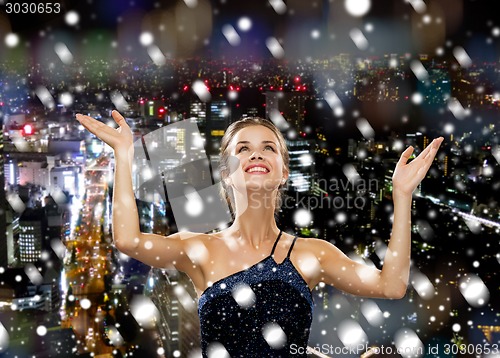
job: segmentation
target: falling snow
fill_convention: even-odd
[[[136,238],[125,255],[112,245],[111,209],[123,212],[138,205],[141,229],[163,236],[178,231],[206,232],[228,227],[232,219],[226,202],[219,197],[218,147],[211,139],[220,138],[227,125],[239,116],[266,116],[283,132],[291,150],[291,169],[277,225],[302,237],[328,240],[361,266],[340,265],[330,280],[344,288],[353,282],[376,283],[386,256],[395,253],[386,246],[397,216],[391,179],[400,152],[413,145],[412,161],[437,136],[446,137],[426,177],[411,197],[411,224],[412,260],[407,295],[401,300],[355,297],[321,281],[312,291],[315,312],[308,346],[314,349],[324,344],[337,348],[362,347],[357,356],[393,346],[404,357],[429,356],[430,347],[443,348],[445,344],[482,346],[500,343],[498,269],[500,262],[498,201],[500,154],[497,117],[500,101],[498,75],[500,23],[475,1],[466,0],[451,4],[418,0],[393,1],[384,8],[374,0],[293,2],[280,0],[233,5],[228,1],[186,0],[145,5],[136,1],[117,8],[90,3],[62,9],[60,13],[1,15],[0,20],[0,120],[3,126],[1,152],[5,204],[0,210],[0,225],[6,236],[0,257],[0,356],[16,357],[101,355],[201,358],[202,354],[197,341],[197,294],[189,278],[174,268],[192,264],[202,276],[219,277],[210,244],[188,235],[182,237],[185,249],[174,264],[165,259],[176,248],[174,241]],[[111,206],[114,158],[111,150],[74,120],[74,113],[89,114],[112,129],[118,127],[110,115],[112,108],[122,112],[134,135],[133,197],[120,208]],[[290,259],[304,279],[324,275],[330,261],[310,253],[299,239]],[[246,312],[259,307],[257,290],[242,282],[229,289],[224,282],[213,283]],[[284,327],[272,320],[258,332],[272,349],[283,349],[289,340]],[[211,341],[206,356],[213,358],[231,357],[223,343]],[[226,242],[230,255],[222,257],[234,269],[240,243]],[[135,250],[152,255],[145,266],[133,258]],[[23,244],[40,242],[26,251]],[[371,179],[377,184],[362,187]],[[330,350],[326,356],[341,356]],[[281,291],[277,300],[286,301]]]

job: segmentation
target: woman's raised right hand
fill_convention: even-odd
[[[117,110],[112,110],[112,116],[119,127],[115,129],[89,116],[80,114],[76,114],[76,119],[88,130],[111,147],[115,152],[120,151],[128,152],[133,147],[133,137],[132,132],[125,119]]]

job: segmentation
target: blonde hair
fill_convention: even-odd
[[[225,199],[229,206],[231,211],[231,214],[234,218],[234,206],[233,208],[234,195],[232,187],[227,185],[224,180],[229,176],[229,160],[230,156],[228,152],[228,146],[236,134],[242,129],[248,127],[261,125],[271,130],[277,138],[278,142],[278,148],[282,156],[284,169],[285,167],[288,172],[290,159],[288,149],[284,137],[278,128],[269,120],[259,117],[247,117],[232,123],[228,126],[221,141],[220,150],[220,159],[219,170],[221,178],[220,183],[221,183],[220,194]],[[276,197],[275,206],[275,214],[280,210],[283,193],[284,183],[281,183]]]

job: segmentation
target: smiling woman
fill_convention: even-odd
[[[407,163],[413,151],[411,146],[403,152],[394,172],[393,181],[394,214],[392,232],[382,270],[352,260],[328,241],[298,237],[284,232],[277,226],[274,214],[279,206],[280,191],[289,176],[289,156],[283,136],[271,121],[258,118],[243,119],[230,125],[224,135],[221,146],[221,175],[224,194],[231,206],[234,221],[229,227],[214,233],[182,232],[166,236],[140,232],[139,219],[132,186],[131,173],[133,153],[132,134],[125,120],[116,110],[111,114],[120,128],[114,129],[88,116],[76,115],[81,124],[113,148],[115,156],[115,173],[113,197],[113,240],[117,248],[126,254],[151,266],[164,268],[172,265],[190,277],[198,293],[202,353],[204,357],[297,357],[306,355],[314,304],[311,291],[318,283],[323,282],[351,294],[369,297],[388,298],[401,298],[406,292],[410,263],[410,228],[412,192],[425,176],[443,139],[436,139],[414,159]]]
[[[256,117],[254,118],[245,118],[232,124],[228,127],[222,140],[220,149],[221,157],[219,167],[222,179],[221,194],[228,203],[234,217],[235,204],[233,188],[230,184],[234,181],[236,183],[243,182],[242,172],[238,170],[242,164],[242,159],[247,161],[245,173],[260,174],[268,174],[271,168],[266,164],[269,159],[281,160],[281,165],[276,162],[273,172],[266,177],[267,181],[262,185],[274,186],[278,178],[278,189],[284,188],[289,172],[289,154],[285,140],[277,127],[268,120]],[[274,202],[275,212],[279,211],[283,190],[279,190],[274,193]],[[251,195],[249,199],[258,198]],[[273,192],[268,190],[267,196]],[[257,153],[260,157],[254,157]],[[262,156],[268,159],[264,160]]]

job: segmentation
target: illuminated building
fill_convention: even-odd
[[[12,304],[16,309],[21,311],[26,310],[37,310],[48,311],[48,312],[57,310],[60,302],[60,297],[57,284],[53,283],[45,283],[37,286],[32,285],[28,286],[26,295],[13,299]]]
[[[280,112],[286,120],[298,129],[304,127],[305,113],[305,103],[310,97],[306,92],[300,91],[291,92],[277,91],[269,91],[265,93],[266,99],[266,116],[268,119],[271,113],[276,110]]]
[[[313,179],[313,173],[316,173],[314,155],[314,144],[312,140],[299,140],[301,139],[293,141],[287,141],[287,146],[289,150],[290,162],[289,166],[290,172],[288,180],[291,186],[298,192],[305,192],[310,190]]]
[[[358,145],[355,139],[349,138],[348,141],[347,154],[348,158],[353,158],[356,156]]]
[[[17,167],[18,177],[18,183],[21,185],[26,185],[29,183],[37,185],[48,188],[49,186],[49,172],[47,167],[46,161],[24,161],[19,163]]]
[[[139,102],[139,111],[142,116],[147,119],[151,119],[163,121],[166,117],[168,113],[167,109],[163,101],[159,100],[147,100],[141,99]]]
[[[19,220],[19,237],[17,245],[16,256],[17,262],[21,264],[21,265],[38,261],[41,257],[44,237],[46,229],[46,217],[43,209],[28,209],[24,211]]]
[[[19,170],[20,169],[17,160],[11,158],[6,161],[3,160],[3,156],[2,155],[2,160],[3,164],[2,167],[3,171],[2,176],[4,185],[5,184],[11,185],[15,185],[19,184],[20,175]]]
[[[137,196],[141,199],[145,198],[149,203],[153,201],[147,198],[155,191],[160,195],[164,197],[165,193],[161,181],[157,178],[153,178],[152,175],[161,175],[161,173],[168,173],[181,166],[182,157],[186,154],[186,138],[184,128],[179,128],[169,125],[152,132],[145,136],[142,144],[140,140],[136,140],[136,148],[134,152],[134,166],[132,174],[133,186],[136,192]]]
[[[7,224],[6,220],[7,210],[0,210],[0,267],[4,267],[8,266],[8,247],[6,234],[7,230]],[[3,136],[4,130],[3,121],[3,117],[4,116],[0,115],[0,177],[0,204],[3,208],[7,208],[7,203],[5,189],[4,160],[4,153]]]
[[[193,297],[196,297],[194,287],[188,276],[181,272],[174,270],[164,270],[154,269],[149,272],[148,283],[145,287],[145,294],[150,296],[160,313],[160,318],[158,324],[158,329],[160,333],[165,355],[168,357],[176,356],[174,352],[180,353],[179,357],[187,357],[199,348],[200,336],[200,329],[196,303]]]
[[[58,190],[66,191],[71,195],[77,194],[79,185],[78,183],[80,168],[76,166],[69,166],[67,167],[56,167],[52,168],[50,172],[51,192]]]
[[[229,124],[231,116],[231,111],[226,100],[222,98],[222,95],[218,95],[219,98],[213,100],[207,104],[207,123],[205,132],[206,132],[207,143],[206,144],[207,154],[212,155],[217,155],[219,151],[220,141],[225,132],[225,130]]]
[[[206,125],[207,113],[206,103],[199,101],[192,101],[190,105],[190,116],[196,118],[199,126],[204,129]],[[202,135],[204,134],[203,132]]]
[[[429,139],[426,135],[421,132],[417,132],[415,133],[410,133],[406,134],[406,137],[407,145],[411,145],[418,148],[419,152],[415,153],[417,154],[425,149],[429,143]]]

